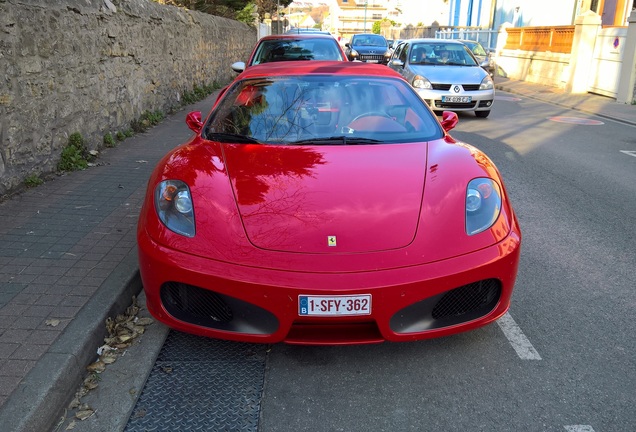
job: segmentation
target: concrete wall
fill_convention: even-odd
[[[619,103],[636,104],[636,10],[630,15],[627,28],[601,28],[601,16],[589,11],[577,16],[575,20],[575,30],[571,53],[565,54],[557,53],[503,49],[506,43],[508,23],[502,27],[497,41],[496,58],[499,75],[513,79],[538,83],[561,88],[570,93],[584,93],[591,92],[615,98]]]
[[[146,0],[0,0],[0,196],[13,192],[29,175],[53,173],[71,133],[80,132],[91,150],[102,146],[104,133],[128,130],[131,121],[139,118],[144,111],[168,111],[179,104],[184,92],[191,91],[194,85],[226,84],[236,75],[229,67],[234,61],[246,59],[256,40],[256,31],[243,23],[161,4]]]
[[[498,52],[496,59],[496,63],[498,68],[498,75],[513,79],[548,85],[561,88],[565,88],[569,76],[570,54],[543,52],[536,52],[516,50],[504,50]]]

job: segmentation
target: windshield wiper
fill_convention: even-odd
[[[206,135],[207,140],[216,141],[232,143],[241,143],[262,144],[258,140],[244,135],[229,133],[215,132],[211,132]]]
[[[346,135],[337,136],[306,139],[291,142],[288,144],[327,144],[325,145],[334,144],[354,145],[363,144],[377,144],[383,142],[379,140],[359,137],[347,137]]]

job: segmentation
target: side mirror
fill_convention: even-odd
[[[349,42],[347,42],[346,44],[345,42],[345,47],[350,48],[351,48],[351,46]]]
[[[238,61],[240,62],[236,62],[231,65],[232,70],[237,73],[240,73],[244,71],[246,66],[244,62]]]
[[[397,59],[394,59],[390,61],[390,65],[398,67],[403,67],[404,65],[404,64],[401,60]]]
[[[444,130],[447,132],[451,130],[457,125],[458,121],[458,117],[456,113],[451,111],[443,111],[441,124]]]
[[[203,125],[202,120],[202,116],[200,111],[194,111],[187,114],[186,119],[186,123],[189,128],[193,131],[198,134],[201,132]]]

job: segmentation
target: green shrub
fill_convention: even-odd
[[[24,180],[26,187],[30,188],[35,187],[44,183],[44,180],[41,179],[38,174],[33,174],[29,176]]]
[[[123,141],[126,137],[123,132],[119,131],[118,130],[115,137],[117,141]]]
[[[116,142],[111,133],[108,133],[104,135],[103,140],[104,146],[108,148],[111,148],[116,146]]]
[[[181,105],[188,105],[199,101],[204,99],[220,87],[216,82],[215,82],[210,85],[204,85],[200,88],[197,84],[193,87],[192,91],[185,91],[182,96]]]
[[[69,136],[68,145],[62,150],[61,159],[58,163],[58,170],[63,171],[73,171],[87,168],[88,164],[88,160],[90,157],[83,138],[79,132],[75,132]]]

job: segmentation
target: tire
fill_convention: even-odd
[[[490,112],[490,110],[485,110],[487,111],[475,111],[475,115],[480,118],[485,118],[489,116]]]

